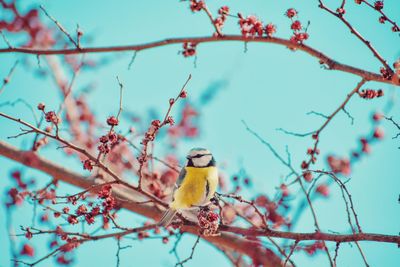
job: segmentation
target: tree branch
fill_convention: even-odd
[[[51,49],[29,48],[8,48],[0,49],[0,53],[21,53],[39,55],[61,55],[92,53],[103,53],[129,51],[138,51],[174,44],[180,44],[185,42],[198,44],[201,43],[217,42],[236,41],[250,43],[250,42],[263,43],[272,43],[300,50],[314,57],[319,59],[321,64],[327,65],[329,69],[350,73],[364,78],[368,80],[386,83],[400,86],[400,81],[393,81],[386,79],[379,74],[371,72],[344,64],[338,62],[321,52],[311,47],[304,44],[297,44],[285,39],[273,37],[266,38],[262,37],[247,38],[239,35],[226,35],[222,37],[215,36],[211,37],[199,37],[177,38],[166,39],[158,41],[143,44],[123,46],[95,47],[76,49],[78,48],[66,49]]]
[[[97,190],[95,181],[89,178],[68,170],[41,157],[31,151],[22,151],[4,142],[0,141],[0,155],[30,167],[41,171],[59,180],[78,187],[85,189],[92,187]],[[271,251],[267,253],[264,248],[254,246],[254,242],[241,238],[229,233],[223,233],[219,236],[201,237],[211,243],[241,253],[245,254],[250,257],[259,259],[265,266],[277,267],[281,265],[281,259]],[[140,194],[130,189],[113,188],[112,194],[116,199],[119,206],[126,209],[151,219],[158,221],[161,217],[163,212],[150,203],[148,204],[138,203],[141,198]],[[184,225],[181,230],[198,236],[198,227],[193,225]],[[124,198],[124,202],[119,200]]]

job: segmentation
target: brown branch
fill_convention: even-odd
[[[354,206],[351,195],[347,189],[345,185],[334,173],[330,172],[321,171],[317,170],[318,171],[311,171],[313,172],[327,175],[330,177],[339,185],[346,208],[346,211],[349,225],[351,229],[353,234],[357,233],[355,228],[353,225],[349,208],[349,204],[346,198],[345,194],[346,194],[349,200],[350,204],[350,208],[352,211],[357,227],[358,232],[360,233],[362,232],[360,224],[358,220],[357,214],[355,211]],[[366,257],[359,243],[356,241],[355,243],[361,255],[366,266],[368,267],[369,265],[367,262]]]
[[[3,79],[3,83],[1,87],[0,88],[0,94],[2,93],[6,85],[9,83],[12,76],[19,61],[17,60],[11,68],[7,76]]]
[[[345,100],[341,103],[339,107],[334,110],[326,119],[324,123],[314,132],[313,136],[315,136],[315,140],[310,159],[307,161],[305,170],[306,169],[308,169],[313,160],[314,157],[317,152],[320,139],[320,134],[340,111],[343,110],[349,101],[360,89],[367,81],[364,77],[346,97]]]
[[[190,256],[183,260],[179,262],[174,266],[177,267],[175,266],[180,266],[182,267],[185,265],[182,265],[192,259],[195,251],[195,249],[197,246],[200,240],[200,235],[199,235],[196,240],[194,244],[191,249],[191,253]]]
[[[338,242],[373,241],[400,244],[400,236],[395,236],[369,233],[347,234],[333,234],[314,232],[316,233],[297,233],[268,230],[247,229],[231,226],[220,226],[221,236],[207,237],[202,237],[211,242],[247,255],[251,257],[257,257],[267,266],[280,266],[280,259],[275,256],[265,255],[264,250],[253,246],[250,241],[240,238],[233,234],[237,234],[252,237],[258,236],[260,237],[265,236],[289,239],[298,240],[320,240]],[[83,188],[88,188],[96,184],[94,181],[70,171],[47,160],[42,158],[31,151],[25,152],[0,141],[0,155],[21,163],[25,165],[42,171],[61,181]],[[125,192],[115,187],[113,194],[117,199],[120,198],[132,200],[132,202],[118,202],[122,207],[134,212],[152,219],[157,220],[161,217],[162,212],[152,205],[140,204],[134,203],[137,192]],[[197,235],[198,231],[198,227],[193,225],[184,225],[181,230]]]
[[[71,36],[63,26],[53,17],[47,12],[45,8],[41,5],[40,7],[47,17],[54,22],[61,32],[63,32],[71,42],[75,45],[77,49],[80,49],[80,46],[78,44]]]
[[[307,240],[315,240],[337,242],[346,243],[344,242],[370,241],[388,243],[400,244],[400,236],[396,235],[389,235],[369,233],[345,234],[334,234],[318,232],[308,233],[303,233],[287,232],[272,230],[266,230],[248,229],[232,226],[221,226],[218,230],[242,235],[248,237],[260,237],[265,236],[304,241]]]
[[[265,217],[257,207],[253,201],[248,201],[242,198],[241,196],[232,194],[221,194],[217,192],[216,191],[217,204],[219,208],[219,214],[221,222],[221,224],[224,224],[222,209],[223,209],[219,202],[220,201],[224,203],[224,205],[229,205],[234,211],[236,215],[237,216],[243,219],[251,225],[252,227],[262,229],[267,229],[268,227]],[[262,221],[263,227],[261,227],[253,222],[253,221],[243,214],[232,204],[222,199],[222,197],[231,198],[238,201],[238,202],[248,204],[246,205],[251,206]],[[281,254],[286,258],[288,257],[285,252],[271,237],[267,237],[269,241],[273,244],[280,253]],[[290,263],[294,266],[294,263],[289,259]]]
[[[13,48],[13,47],[9,41],[4,34],[3,31],[0,30],[0,34],[2,37],[4,41],[7,45],[9,48]]]
[[[186,88],[187,85],[191,79],[191,75],[190,73],[187,79],[179,92],[175,98],[171,98],[170,102],[169,103],[169,107],[165,115],[163,120],[158,126],[154,128],[154,130],[151,134],[151,138],[145,134],[145,136],[142,141],[143,147],[143,148],[138,159],[140,159],[139,162],[140,163],[138,173],[139,179],[137,189],[139,190],[143,189],[142,188],[143,168],[147,160],[148,156],[148,147],[149,141],[154,141],[155,138],[159,130],[163,127],[168,124],[172,124],[170,120],[170,113],[173,107],[184,92]]]
[[[235,41],[249,43],[249,42],[266,43],[271,43],[300,50],[320,60],[320,63],[327,65],[329,69],[350,73],[364,78],[368,80],[391,84],[400,86],[400,81],[394,81],[388,80],[378,74],[337,62],[330,57],[319,51],[305,44],[295,44],[289,40],[275,37],[271,37],[265,38],[261,37],[247,38],[240,35],[226,35],[222,37],[215,36],[211,37],[199,37],[177,38],[166,39],[159,41],[136,45],[120,46],[99,47],[83,48],[79,49],[75,48],[69,49],[51,49],[29,48],[8,48],[0,49],[0,53],[21,53],[39,55],[61,55],[92,53],[103,53],[127,51],[138,51],[174,44],[181,44],[186,42],[191,43],[198,43],[220,42]]]
[[[299,242],[299,240],[295,240],[294,244],[291,247],[291,249],[284,262],[284,265],[282,266],[286,267],[287,263],[290,259],[291,256],[294,252]]]
[[[359,0],[364,3],[371,8],[376,11],[380,13],[385,20],[386,21],[387,21],[393,25],[393,29],[397,29],[398,32],[400,29],[396,22],[390,19],[382,10],[383,9],[376,9],[372,4],[365,0]]]
[[[223,35],[220,28],[219,28],[215,22],[215,21],[210,11],[205,3],[204,3],[202,8],[205,12],[209,18],[218,35],[219,36],[223,36]]]
[[[341,243],[339,242],[336,243],[334,258],[333,260],[334,262],[334,266],[337,266],[336,262],[338,254],[339,248]]]
[[[0,155],[30,167],[41,171],[66,183],[85,189],[96,185],[95,181],[66,169],[43,158],[31,151],[22,151],[12,146],[0,141]],[[281,266],[280,258],[273,254],[266,255],[265,249],[254,247],[253,242],[240,238],[233,234],[222,232],[220,236],[206,237],[201,237],[210,242],[230,250],[234,250],[250,257],[255,257],[261,261],[266,266],[271,266],[276,267]],[[152,204],[136,204],[137,200],[140,199],[140,194],[130,189],[131,191],[122,190],[118,188],[113,188],[112,194],[117,200],[117,204],[123,208],[157,221],[161,218],[163,212]],[[198,227],[191,225],[186,225],[182,227],[182,231],[188,232],[198,236]],[[127,201],[119,201],[119,199],[124,199]]]
[[[325,6],[322,0],[319,0],[319,6],[320,8],[325,10],[329,13],[335,16],[341,20],[350,30],[353,34],[357,36],[357,38],[363,42],[369,49],[378,60],[384,65],[385,69],[389,71],[393,75],[393,71],[386,61],[371,44],[370,41],[366,40],[344,17],[342,14],[340,14]]]
[[[313,218],[314,224],[317,232],[321,232],[319,225],[315,210],[308,194],[302,181],[301,176],[293,167],[290,162],[290,160],[286,161],[282,158],[272,146],[271,144],[266,141],[254,131],[251,129],[249,127],[244,121],[242,121],[244,125],[246,128],[246,130],[256,137],[262,144],[266,145],[273,154],[279,160],[286,166],[290,169],[291,173],[296,175],[297,178],[295,180],[300,186],[301,190],[304,194],[305,196]],[[324,249],[329,260],[331,266],[333,266],[333,262],[329,253],[328,249],[324,242]]]
[[[162,206],[167,206],[164,202],[152,195],[144,191],[140,188],[134,186],[127,182],[123,180],[107,166],[97,160],[95,156],[94,156],[84,149],[62,138],[56,133],[56,135],[53,135],[34,126],[22,120],[8,115],[0,112],[0,117],[3,117],[19,123],[28,127],[35,132],[56,140],[69,148],[74,150],[85,156],[95,163],[100,168],[117,181],[120,185],[138,192]]]

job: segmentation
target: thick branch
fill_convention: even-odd
[[[321,63],[326,64],[331,69],[345,72],[360,76],[368,80],[392,84],[400,86],[400,81],[391,81],[384,78],[379,74],[371,72],[344,64],[338,62],[321,52],[304,44],[298,44],[294,43],[289,40],[280,38],[272,37],[267,38],[263,37],[248,38],[238,35],[227,35],[222,37],[203,37],[181,38],[175,38],[142,44],[136,45],[121,46],[99,47],[83,48],[79,49],[75,48],[63,49],[47,49],[25,48],[8,48],[0,49],[0,53],[22,53],[40,55],[58,55],[62,54],[66,55],[71,54],[94,53],[119,52],[124,51],[138,51],[174,44],[179,44],[187,42],[192,43],[202,43],[215,42],[234,41],[245,42],[272,43],[300,50],[314,57],[319,59]]]
[[[247,237],[254,236],[258,237],[263,236],[273,237],[289,239],[305,241],[303,240],[319,240],[337,242],[341,242],[369,241],[389,243],[394,243],[400,245],[400,236],[388,235],[369,233],[345,234],[334,234],[314,232],[315,233],[300,233],[288,232],[269,230],[247,229],[231,226],[225,226],[220,228],[221,231],[227,231],[243,235]]]
[[[220,236],[208,237],[203,238],[214,244],[222,246],[250,256],[259,258],[268,266],[275,266],[280,264],[280,259],[276,256],[267,255],[261,249],[257,249],[251,241],[244,240],[234,235],[235,234],[243,235],[249,237],[273,237],[297,240],[320,240],[336,242],[342,242],[369,241],[400,244],[400,236],[396,236],[370,233],[344,234],[334,234],[314,232],[315,233],[299,233],[270,230],[252,229],[248,229],[232,226],[221,225],[219,230],[223,232]],[[22,151],[10,145],[0,141],[0,155],[30,167],[44,172],[57,179],[81,188],[88,188],[93,187],[93,190],[98,189],[95,182],[89,178],[73,172],[42,158],[35,153],[30,151]],[[151,219],[157,220],[162,216],[162,211],[150,204],[137,203],[138,192],[123,190],[116,188],[112,191],[117,200],[122,200],[118,204],[122,207]],[[197,235],[199,230],[195,225],[191,224],[182,226],[182,230]]]
[[[61,181],[86,189],[96,184],[93,180],[66,169],[45,159],[30,151],[22,151],[10,145],[0,141],[0,155],[35,169],[40,170]],[[267,254],[264,248],[256,247],[254,242],[241,238],[229,233],[223,233],[219,236],[209,237],[202,237],[214,244],[258,259],[266,266],[281,266],[280,259],[270,251]],[[113,188],[113,194],[121,207],[141,215],[157,221],[161,218],[163,212],[151,204],[143,204],[137,203],[139,193],[128,189],[122,190],[117,188]],[[192,225],[182,226],[182,230],[198,236],[198,227]],[[95,189],[98,187],[92,187]]]

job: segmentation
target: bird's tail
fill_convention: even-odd
[[[172,208],[169,208],[163,215],[159,222],[157,224],[158,226],[162,226],[165,227],[169,225],[171,223],[175,216],[177,212],[178,211]]]

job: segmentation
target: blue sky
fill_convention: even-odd
[[[275,130],[280,127],[297,132],[308,132],[320,126],[323,121],[320,117],[305,115],[312,110],[328,114],[338,107],[360,79],[352,75],[322,69],[316,59],[300,52],[293,52],[283,47],[270,44],[248,44],[246,53],[242,43],[212,43],[199,46],[196,67],[192,58],[184,58],[178,54],[182,46],[170,46],[139,52],[131,69],[127,69],[132,53],[128,52],[115,55],[89,55],[93,59],[110,58],[112,62],[94,71],[84,71],[77,79],[76,88],[80,89],[91,83],[97,84],[89,100],[99,118],[105,118],[117,111],[119,94],[115,76],[119,76],[125,85],[123,109],[145,115],[151,110],[164,113],[167,100],[176,94],[190,72],[193,77],[188,87],[189,101],[196,102],[205,90],[213,85],[220,88],[212,101],[201,108],[202,133],[198,140],[182,143],[179,157],[183,157],[187,150],[195,145],[211,148],[218,161],[225,164],[224,171],[228,177],[243,168],[253,179],[252,192],[272,194],[288,172],[267,149],[245,130],[241,122],[243,120],[276,148],[279,153],[285,153],[285,145],[289,147],[294,165],[299,166],[312,142],[311,138],[300,138],[283,134]],[[192,14],[187,3],[176,1],[117,1],[84,1],[72,0],[64,3],[52,1],[29,1],[24,8],[41,4],[67,28],[73,31],[78,23],[87,36],[93,36],[93,44],[97,46],[135,44],[171,37],[200,36],[209,35],[213,30],[205,14]],[[356,164],[347,186],[352,194],[363,230],[367,232],[398,234],[400,229],[398,196],[400,187],[399,170],[399,140],[391,140],[397,130],[389,123],[383,122],[386,138],[372,147],[372,153]],[[378,73],[380,65],[369,50],[334,17],[318,9],[316,1],[300,1],[252,0],[248,1],[206,1],[214,12],[222,5],[227,4],[232,11],[257,15],[264,23],[272,22],[278,26],[277,37],[290,38],[290,21],[282,15],[288,7],[297,8],[301,22],[311,21],[308,44],[341,62]],[[376,110],[382,110],[392,96],[399,98],[399,88],[370,82],[365,87],[385,90],[385,97],[369,101],[354,97],[346,107],[354,118],[353,126],[345,113],[339,113],[321,136],[321,159],[330,154],[345,156],[356,146],[361,135],[369,133],[372,127],[370,116]],[[14,78],[0,98],[0,102],[11,101],[22,98],[33,106],[42,101],[55,110],[60,103],[60,96],[50,78],[37,76],[39,69],[34,56],[1,54],[0,77],[5,76],[16,59],[27,58],[32,66],[18,66]],[[385,58],[392,62],[399,57],[399,35],[391,32],[389,26],[378,24],[376,12],[348,1],[347,17],[377,48]],[[164,245],[159,239],[142,242],[125,240],[122,244],[133,246],[121,252],[121,266],[175,266],[175,257],[168,253],[174,242]],[[315,207],[323,231],[349,232],[343,201],[338,188],[332,188],[332,195],[327,199],[315,201]],[[117,245],[113,239],[82,245],[76,254],[75,266],[109,266],[115,264]],[[396,266],[400,260],[399,250],[394,244],[360,243],[371,266]],[[230,266],[223,255],[205,242],[201,242],[193,258],[186,266]],[[354,245],[345,244],[340,247],[338,266],[361,266],[362,260]],[[301,252],[293,255],[293,259],[300,266],[327,266],[326,257],[321,254],[311,258]],[[0,157],[0,188],[9,187],[8,171],[20,165]],[[56,152],[53,145],[42,153],[81,172],[79,163],[73,159],[65,159]],[[31,206],[19,208],[14,217],[15,226],[30,224]],[[12,107],[2,107],[1,111],[32,121],[31,113],[22,105]],[[18,132],[17,125],[0,118],[0,140]],[[314,231],[312,218],[307,209],[294,231]],[[385,5],[388,15],[396,20],[400,21],[400,10],[395,0],[386,0]],[[195,239],[185,235],[179,249],[182,259],[188,255]],[[133,227],[141,221],[137,216],[122,211],[123,223]],[[9,248],[4,220],[0,220],[0,247]],[[35,238],[32,242],[38,245],[40,256],[47,250],[47,238]],[[238,24],[231,18],[224,29],[224,33],[239,33]],[[49,177],[36,171],[25,170],[25,174],[46,182]],[[9,266],[8,249],[2,249],[0,266]],[[395,106],[390,115],[400,121],[400,110]],[[22,139],[6,140],[15,145],[26,146]],[[1,218],[6,213],[2,204],[0,210]],[[327,167],[322,159],[317,167]],[[73,188],[66,186],[64,192],[71,192]],[[335,243],[328,246],[334,252]],[[12,42],[18,43],[18,39],[10,38]],[[121,128],[130,126],[123,122]]]

